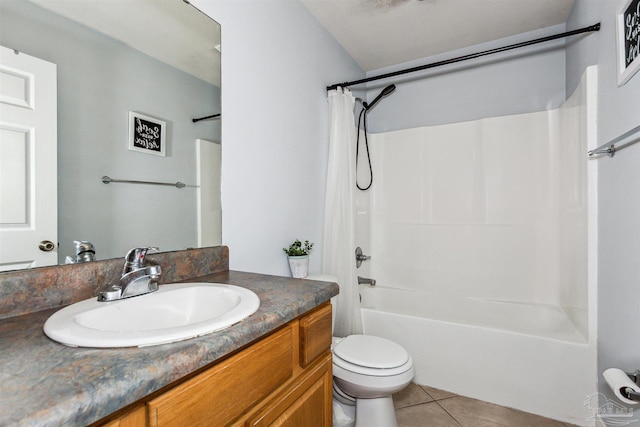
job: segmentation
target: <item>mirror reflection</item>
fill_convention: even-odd
[[[1,56],[0,167],[3,171],[0,184],[0,270],[6,270],[62,263],[76,256],[76,248],[88,247],[75,241],[89,241],[95,249],[95,260],[121,257],[134,246],[158,246],[163,251],[221,244],[220,171],[220,117],[194,122],[193,119],[220,114],[220,25],[182,0],[0,0],[0,43],[4,48]],[[34,71],[36,86],[10,61],[32,58],[54,65],[53,89],[42,90],[46,79]],[[57,116],[52,127],[39,129],[40,118],[29,124],[23,111],[41,110],[46,103],[54,110],[42,113]],[[114,182],[120,180],[186,184],[183,188],[167,185]],[[36,151],[44,144],[57,144],[57,149],[43,157]],[[38,109],[23,105],[22,97],[32,96]],[[37,229],[48,221],[54,225],[50,231]],[[59,242],[51,252],[43,242]],[[114,181],[105,185],[102,176],[108,176]],[[6,175],[10,164],[13,175]]]

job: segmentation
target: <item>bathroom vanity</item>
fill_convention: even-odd
[[[106,420],[101,420],[97,425],[113,427],[120,426],[147,426],[196,425],[219,426],[229,425],[246,426],[270,426],[276,421],[279,426],[310,426],[327,427],[331,425],[331,401],[332,397],[331,376],[331,304],[325,303],[319,307],[288,323],[283,327],[234,354],[205,368],[199,373],[143,400]]]
[[[161,265],[167,281],[189,281],[226,283],[250,289],[260,297],[260,309],[249,318],[226,329],[193,339],[149,347],[105,349],[67,347],[49,339],[42,333],[42,324],[59,306],[21,314],[17,306],[10,307],[12,315],[0,320],[0,359],[2,386],[0,390],[0,425],[73,425],[118,426],[213,425],[260,426],[274,424],[331,426],[331,307],[329,300],[338,293],[338,286],[334,283],[228,271],[228,248],[220,247],[154,255],[151,259]],[[108,270],[86,274],[72,266],[49,267],[28,272],[0,274],[0,292],[4,298],[13,287],[25,286],[44,303],[43,295],[49,295],[68,304],[87,297],[61,295],[62,289],[80,289],[79,278],[104,281],[109,275],[111,261],[105,261]],[[94,269],[99,263],[77,268]],[[20,300],[19,292],[13,298]]]

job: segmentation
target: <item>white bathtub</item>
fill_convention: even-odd
[[[389,313],[401,313],[406,316],[424,318],[432,320],[487,328],[580,343],[586,343],[586,334],[582,333],[563,309],[557,306],[542,304],[526,303],[515,301],[489,300],[476,298],[434,294],[381,286],[373,288],[361,287],[362,308]]]
[[[562,309],[551,306],[437,295],[379,286],[373,287],[360,286],[364,333],[383,337],[396,341],[407,349],[413,357],[416,370],[415,382],[475,398],[580,425],[588,425],[593,411],[583,404],[593,392],[593,370],[595,354],[583,336]]]

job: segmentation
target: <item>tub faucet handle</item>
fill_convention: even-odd
[[[357,247],[355,251],[356,261],[356,267],[358,268],[361,266],[362,262],[371,259],[371,256],[364,255],[362,250],[361,247]]]

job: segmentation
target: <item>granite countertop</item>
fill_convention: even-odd
[[[260,307],[256,313],[246,320],[227,329],[204,336],[170,344],[139,348],[101,349],[67,347],[51,340],[43,334],[42,327],[47,318],[58,309],[47,310],[0,320],[0,426],[77,426],[90,424],[144,397],[255,340],[338,294],[338,285],[331,283],[231,271],[227,271],[187,280],[226,283],[245,287],[255,292],[260,298]]]

